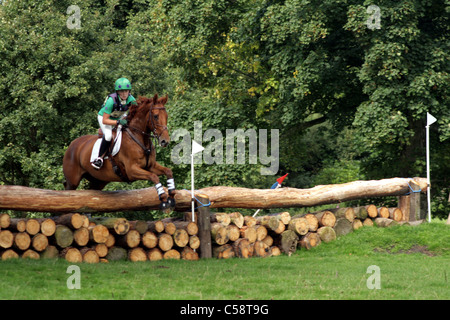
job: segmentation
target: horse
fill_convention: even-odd
[[[163,211],[169,211],[176,206],[174,197],[176,193],[172,170],[159,164],[156,160],[156,150],[151,138],[155,138],[161,147],[167,147],[170,141],[170,137],[167,125],[168,115],[165,105],[169,96],[159,97],[156,93],[153,98],[139,96],[136,105],[131,105],[127,117],[128,124],[122,128],[122,143],[119,152],[114,156],[108,155],[109,161],[105,159],[103,166],[99,169],[95,169],[90,162],[91,152],[99,135],[84,135],[72,141],[65,153],[63,160],[63,171],[65,178],[64,185],[66,190],[76,190],[84,177],[89,181],[89,189],[96,190],[102,190],[109,182],[131,182],[139,180],[148,180],[153,182],[158,193],[160,204],[159,208]],[[164,190],[159,178],[162,174],[167,177],[168,195]]]

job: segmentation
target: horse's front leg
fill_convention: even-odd
[[[158,175],[165,175],[167,179],[167,186],[169,194],[167,201],[169,203],[170,207],[174,208],[176,204],[174,197],[175,197],[176,191],[174,179],[172,170],[159,164],[157,161],[151,169],[151,171]]]
[[[161,201],[160,206],[160,211],[168,212],[172,211],[171,208],[171,203],[168,202],[169,197],[162,186],[162,185],[158,176],[160,172],[155,172],[154,170],[150,171],[145,170],[140,167],[136,165],[131,168],[127,173],[130,180],[147,180],[152,181],[155,185],[156,190],[160,201]]]

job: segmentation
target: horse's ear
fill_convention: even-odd
[[[155,94],[153,98],[153,104],[156,104],[158,100],[158,94]]]
[[[145,101],[143,100],[148,98],[139,95],[137,101],[139,103],[143,103],[141,102]]]
[[[167,94],[162,98],[160,99],[160,103],[164,105],[167,103],[168,99],[168,94]]]

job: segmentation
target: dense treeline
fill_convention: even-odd
[[[170,129],[175,132],[185,129],[194,139],[194,132],[201,136],[209,128],[218,129],[225,137],[226,129],[278,129],[280,138],[278,175],[289,173],[286,185],[304,189],[319,184],[339,183],[360,179],[425,176],[425,128],[427,111],[439,119],[431,128],[431,150],[433,211],[442,217],[448,213],[450,134],[449,84],[450,80],[449,4],[446,0],[426,1],[405,1],[383,0],[372,2],[330,0],[315,2],[304,1],[234,0],[177,1],[173,0],[84,1],[0,1],[0,183],[62,190],[62,155],[71,141],[81,135],[96,133],[96,113],[118,77],[126,76],[133,82],[133,95],[169,94]],[[274,182],[274,175],[261,175],[262,158],[255,163],[226,163],[224,151],[222,163],[198,165],[197,186],[230,185],[265,188]],[[182,140],[179,134],[168,149],[158,149],[158,157],[162,163],[173,168],[179,189],[190,186],[189,167],[186,163],[175,164],[171,150]],[[149,186],[145,181],[131,184],[110,184],[109,190]],[[203,136],[203,145],[212,145],[213,137]],[[202,124],[194,129],[194,122]]]

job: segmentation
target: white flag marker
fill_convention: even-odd
[[[433,116],[431,114],[427,113],[427,126],[429,126],[435,122],[438,120]]]
[[[191,199],[192,217],[192,221],[195,222],[195,215],[194,211],[195,206],[194,189],[194,155],[204,150],[204,147],[203,147],[194,140],[192,140],[192,144],[191,161]]]
[[[426,135],[426,153],[427,173],[427,180],[428,184],[427,191],[428,213],[428,222],[431,222],[431,196],[430,192],[431,186],[430,188],[431,183],[430,178],[430,164],[429,143],[429,126],[438,120],[433,116],[427,112],[427,116]]]

